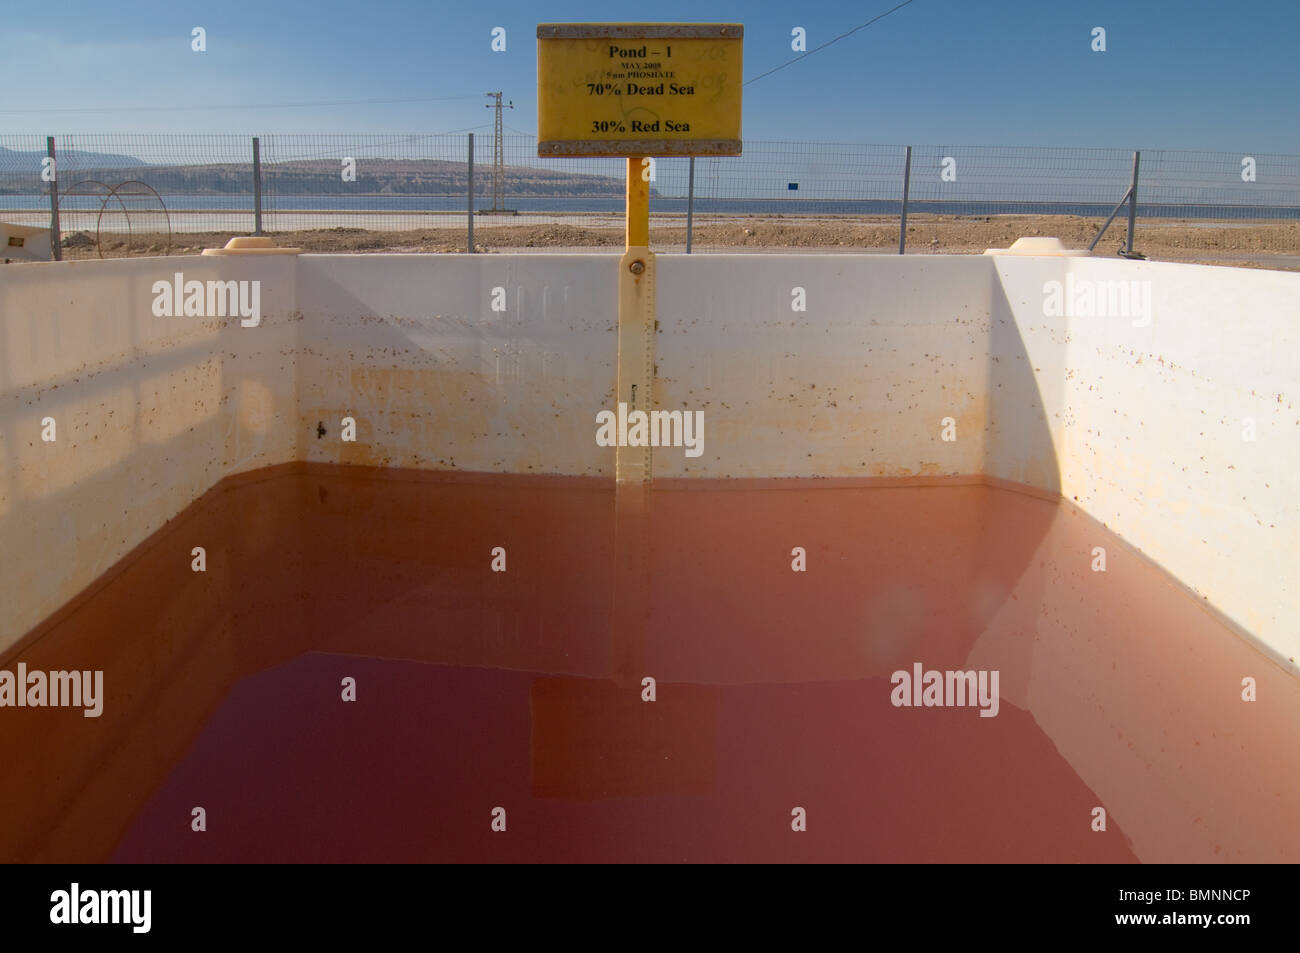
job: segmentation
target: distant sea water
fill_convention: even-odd
[[[425,212],[464,213],[466,206],[465,196],[395,195],[346,196],[342,195],[263,195],[263,211],[373,212],[378,213]],[[724,199],[696,197],[693,210],[702,214],[819,216],[836,215],[848,216],[899,215],[901,203],[896,199]],[[1113,203],[1038,202],[1032,201],[938,201],[914,200],[909,203],[909,213],[972,216],[1004,214],[1048,214],[1105,217],[1114,209]],[[1138,204],[1137,213],[1140,218],[1228,219],[1271,219],[1300,220],[1300,207],[1223,204]],[[623,197],[534,197],[507,197],[504,204],[509,209],[527,213],[622,214]],[[252,194],[207,194],[203,195],[165,195],[161,198],[169,211],[231,211],[252,210]],[[41,211],[48,208],[48,197],[36,195],[0,195],[0,211]],[[104,204],[100,196],[64,196],[59,206],[66,211],[98,212]],[[685,214],[688,200],[677,197],[651,198],[652,213]],[[151,208],[150,200],[138,195],[125,199],[128,211],[143,212]],[[490,208],[490,202],[480,199],[475,208]],[[121,206],[111,203],[108,210],[121,210]]]

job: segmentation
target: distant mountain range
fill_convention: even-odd
[[[343,181],[340,159],[262,162],[263,191],[281,195],[464,195],[468,171],[464,162],[429,160],[361,159],[357,162],[354,181]],[[71,150],[58,153],[59,183],[68,189],[82,179],[94,179],[112,186],[127,180],[143,181],[161,195],[245,194],[253,192],[252,162],[193,165],[151,165],[129,156]],[[621,197],[625,187],[621,178],[520,166],[504,167],[504,192],[509,197]],[[42,153],[13,151],[0,146],[0,194],[30,194],[39,187]],[[490,163],[475,163],[475,195],[490,195],[492,186]]]
[[[77,150],[59,150],[57,154],[58,166],[65,171],[107,168],[129,168],[146,166],[143,161],[132,156]],[[23,152],[0,147],[0,176],[7,173],[30,174],[40,172],[46,153],[42,151]]]

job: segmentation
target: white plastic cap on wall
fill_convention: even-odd
[[[1008,249],[986,249],[984,255],[1012,255],[1060,257],[1089,256],[1093,253],[1086,249],[1067,249],[1059,238],[1047,237],[1020,237]]]
[[[213,248],[204,249],[202,254],[207,256],[242,255],[258,255],[297,254],[301,253],[301,248],[277,248],[269,237],[241,236],[231,238],[224,248],[217,249]]]

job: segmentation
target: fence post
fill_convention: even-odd
[[[899,255],[905,254],[907,213],[908,209],[910,188],[910,169],[912,154],[912,148],[909,144],[906,149],[903,190],[901,208],[899,244]]]
[[[686,254],[692,254],[693,222],[693,204],[695,169],[695,156],[690,156],[689,161],[688,184],[688,200],[686,224]]]
[[[474,134],[469,132],[468,140],[467,181],[468,179],[467,196],[468,209],[467,214],[467,252],[471,254],[475,252],[473,232],[474,228]]]
[[[1129,199],[1128,232],[1126,243],[1126,254],[1132,257],[1133,251],[1138,183],[1139,172],[1140,152],[1134,150],[1131,185]]]
[[[51,171],[50,190],[50,207],[51,213],[50,236],[52,261],[62,261],[61,248],[57,169],[55,138],[47,135],[47,154],[50,160]]]
[[[260,137],[253,137],[252,142],[253,151],[254,205],[254,235],[259,236],[263,235],[262,220],[261,170],[260,153]]]

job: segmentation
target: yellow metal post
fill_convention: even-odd
[[[649,248],[649,182],[640,157],[630,157],[628,161],[626,228],[626,250],[620,261],[618,331],[617,388],[616,404],[625,404],[627,413],[639,410],[648,415],[653,407],[655,311],[654,293],[655,259]],[[621,441],[616,451],[616,479],[619,484],[651,482],[651,447],[622,446]]]
[[[627,171],[626,202],[626,248],[649,246],[649,188],[648,174],[644,171],[646,165],[644,157],[629,157]]]
[[[646,621],[649,613],[649,504],[652,463],[650,446],[625,446],[621,440],[616,448],[615,579],[612,610],[613,674],[616,682],[630,691],[638,685],[644,671]],[[616,404],[624,404],[628,414],[638,410],[648,415],[654,406],[653,393],[655,328],[655,258],[649,247],[649,182],[640,157],[630,157],[627,168],[626,249],[619,262],[619,282]]]
[[[656,315],[655,296],[656,260],[649,247],[649,163],[644,156],[741,155],[743,26],[739,24],[615,24],[538,24],[538,154],[544,156],[627,156],[625,251],[619,262],[615,412],[620,422],[615,458],[615,577],[612,618],[614,679],[624,688],[639,686],[644,673],[644,646],[650,602],[650,546],[652,518],[652,458],[648,424],[654,401]],[[628,81],[629,67],[638,76],[666,69],[674,82]],[[637,446],[627,446],[632,426],[638,435]]]

